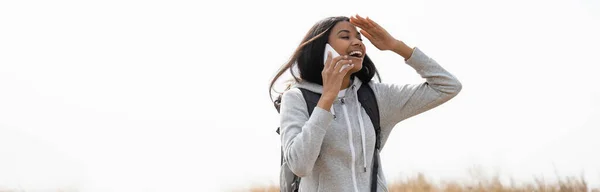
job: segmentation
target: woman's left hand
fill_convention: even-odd
[[[351,16],[350,21],[352,24],[360,28],[361,28],[360,33],[366,37],[375,47],[383,51],[386,50],[391,50],[395,48],[398,42],[395,38],[390,35],[385,29],[369,18],[364,18],[358,15],[354,16]]]

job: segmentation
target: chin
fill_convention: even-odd
[[[352,70],[351,68],[351,73],[355,73],[361,70],[363,66],[362,63],[360,64],[355,64],[353,68]]]

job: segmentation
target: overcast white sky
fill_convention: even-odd
[[[465,178],[470,167],[478,165],[491,174],[495,172],[526,182],[539,175],[551,181],[556,175],[577,176],[583,173],[590,184],[600,187],[600,90],[597,70],[600,63],[600,2],[592,0],[479,0],[325,1],[213,1],[64,1],[1,1],[0,6],[0,187],[24,189],[30,191],[58,188],[70,188],[87,191],[222,191],[278,182],[279,158],[278,116],[268,97],[268,82],[280,65],[286,61],[309,28],[317,21],[328,16],[359,14],[371,17],[397,38],[420,48],[463,82],[463,91],[448,103],[398,124],[382,154],[383,166],[389,181],[422,172],[434,179]],[[385,83],[419,83],[424,81],[393,52],[380,52],[367,41],[367,52],[379,68]]]

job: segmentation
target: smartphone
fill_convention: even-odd
[[[325,47],[324,58],[324,65],[327,59],[328,50],[329,51],[331,51],[332,55],[331,59],[335,58],[336,57],[340,56],[333,48],[330,44],[326,43]]]

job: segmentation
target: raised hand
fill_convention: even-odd
[[[375,22],[368,18],[364,18],[358,15],[350,16],[350,23],[360,28],[360,33],[366,37],[375,47],[381,50],[390,50],[394,49],[398,42],[398,40],[391,36],[385,29]]]

